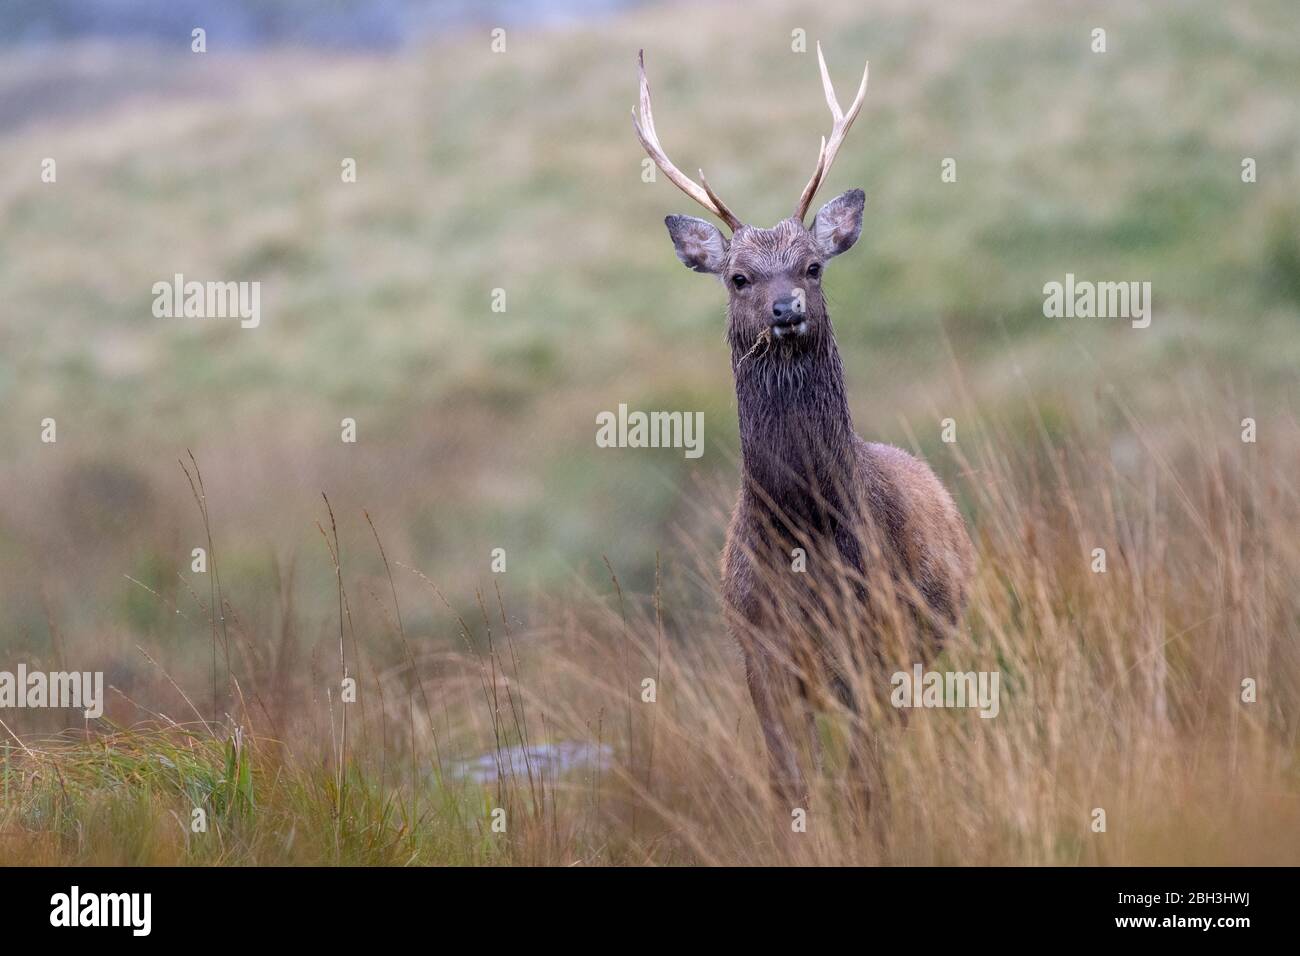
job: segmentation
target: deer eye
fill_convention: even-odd
[[[816,278],[820,276],[821,272],[821,265],[818,263],[813,263],[808,266],[807,275],[811,278]]]
[[[734,274],[731,278],[734,287],[739,290],[745,287],[749,283],[747,277],[741,274]]]

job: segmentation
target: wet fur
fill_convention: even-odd
[[[897,447],[863,441],[854,431],[845,391],[843,368],[819,281],[806,276],[808,263],[828,258],[811,232],[795,220],[785,220],[772,229],[740,228],[726,247],[726,261],[718,271],[724,284],[738,271],[754,278],[743,292],[729,286],[728,331],[737,396],[744,476],[722,559],[722,584],[731,630],[745,654],[747,675],[781,789],[804,788],[786,721],[777,714],[781,666],[774,659],[774,647],[790,658],[800,658],[799,635],[773,633],[774,608],[764,606],[771,588],[763,583],[791,579],[791,548],[811,544],[810,556],[822,548],[867,579],[879,579],[882,561],[887,580],[910,582],[931,612],[917,615],[924,631],[924,617],[956,625],[964,605],[974,560],[970,541],[954,501],[928,466]],[[795,286],[804,289],[810,329],[804,338],[763,340],[772,298]],[[872,596],[860,586],[853,593],[866,617]],[[816,569],[810,566],[804,585],[815,602]],[[801,679],[797,692],[809,692]]]

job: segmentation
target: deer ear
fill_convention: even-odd
[[[701,219],[683,215],[672,215],[665,218],[665,223],[672,239],[678,258],[689,268],[697,272],[717,274],[723,267],[727,249],[727,241],[716,227]]]
[[[817,213],[811,231],[826,257],[833,257],[849,250],[857,241],[861,231],[866,194],[860,189],[852,189],[826,203]]]

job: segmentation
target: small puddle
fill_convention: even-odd
[[[550,777],[582,770],[602,772],[610,767],[614,749],[608,744],[598,745],[573,741],[555,743],[534,745],[527,747],[517,746],[486,753],[474,758],[457,762],[451,770],[451,775],[460,779],[470,779],[477,783],[494,783],[502,775],[526,779],[530,769],[534,776],[540,774]]]

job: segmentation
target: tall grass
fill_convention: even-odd
[[[258,627],[191,597],[210,623],[226,617],[232,629],[226,712],[165,716],[140,700],[138,726],[95,725],[51,738],[9,737],[3,752],[0,856],[11,862],[479,864],[1183,864],[1299,862],[1300,546],[1300,430],[1292,417],[1269,418],[1257,443],[1242,443],[1229,396],[1206,388],[1156,431],[1116,405],[1126,430],[1029,419],[1037,440],[1023,441],[1024,424],[968,418],[943,467],[970,516],[979,567],[967,613],[931,669],[999,672],[1003,698],[995,719],[956,709],[914,710],[902,721],[889,705],[889,671],[911,667],[903,626],[856,620],[836,581],[825,584],[821,630],[841,647],[873,641],[884,665],[855,672],[858,713],[821,694],[805,832],[796,832],[791,805],[776,794],[737,654],[725,634],[717,593],[714,546],[727,498],[707,496],[681,540],[665,551],[653,593],[625,593],[616,572],[576,581],[572,594],[536,597],[532,621],[514,618],[501,577],[472,596],[445,595],[433,581],[384,552],[381,512],[336,516],[367,527],[385,573],[351,577],[331,506],[320,524],[336,575],[337,603]],[[410,575],[454,622],[456,649],[408,626],[395,578]],[[337,657],[285,667],[287,633],[333,618]],[[869,807],[863,802],[858,748],[867,748],[880,785]],[[358,680],[357,703],[340,700],[344,676]],[[206,811],[207,833],[192,832],[194,808]],[[1245,678],[1259,686],[1255,703],[1241,698]],[[1094,548],[1106,550],[1105,572],[1095,571]],[[178,689],[206,675],[170,676]]]

